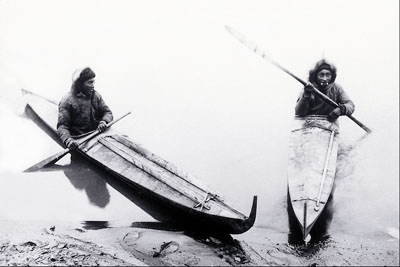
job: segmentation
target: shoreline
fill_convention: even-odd
[[[244,250],[238,241],[233,239],[229,244],[225,244],[216,238],[189,234],[182,231],[170,231],[137,227],[116,227],[87,230],[80,225],[66,223],[30,222],[0,221],[0,265],[45,265],[69,266],[73,265],[90,266],[96,265],[103,266],[154,266],[177,265],[206,266],[211,265],[225,266],[246,265],[266,265],[260,257],[251,258],[247,251],[247,245]]]
[[[378,240],[371,238],[361,238],[338,233],[328,242],[322,243],[312,247],[293,247],[286,243],[287,234],[269,229],[254,227],[244,234],[232,236],[232,240],[224,241],[208,236],[201,236],[180,231],[173,231],[127,226],[121,227],[103,228],[95,230],[85,229],[80,225],[74,223],[26,222],[0,220],[0,265],[18,265],[69,266],[73,265],[88,266],[159,266],[174,265],[207,266],[211,265],[224,266],[286,266],[290,265],[313,266],[319,265],[330,266],[374,265],[379,266],[399,266],[399,239],[388,236],[387,240]]]

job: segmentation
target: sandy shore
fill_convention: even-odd
[[[81,265],[91,266],[100,265],[100,266],[119,265],[123,266],[130,265],[138,266],[144,264],[122,249],[117,249],[113,244],[101,245],[107,241],[96,243],[97,240],[91,240],[86,230],[58,224],[49,224],[3,221],[2,220],[0,234],[0,265],[31,265],[35,266],[40,265],[60,266]]]
[[[383,240],[349,238],[349,236],[337,236],[328,242],[305,248],[289,246],[286,241],[286,234],[262,228],[255,227],[246,233],[235,236],[231,239],[222,240],[214,237],[198,236],[180,231],[170,231],[137,227],[119,227],[88,230],[72,224],[58,223],[50,224],[45,222],[35,223],[4,221],[0,221],[0,265],[65,266],[77,265],[88,266],[146,266],[161,266],[165,265],[194,266],[286,266],[290,265],[309,266],[349,266],[356,265],[399,266],[399,243],[398,238],[390,238]]]
[[[362,237],[341,233],[334,233],[328,241],[306,246],[292,246],[287,244],[287,234],[276,231],[255,228],[240,236],[241,243],[245,243],[270,264],[276,266],[399,266],[399,247],[398,230],[396,238],[388,233],[380,237],[372,236],[366,236]]]
[[[91,266],[95,265],[104,266],[127,266],[145,266],[175,265],[206,266],[214,265],[223,266],[246,265],[265,265],[264,261],[258,256],[253,259],[245,250],[249,249],[246,245],[243,249],[237,239],[223,242],[218,239],[212,237],[188,235],[181,231],[169,231],[136,227],[119,227],[94,230],[85,230],[81,226],[77,227],[63,223],[52,224],[0,221],[1,230],[0,249],[0,265],[48,265],[65,266],[76,265]]]

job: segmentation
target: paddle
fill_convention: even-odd
[[[247,40],[245,36],[229,27],[230,26],[225,26],[226,30],[233,36],[243,44],[257,54],[274,65],[288,74],[305,86],[307,83],[295,75],[279,64],[275,61],[268,57],[265,52],[264,52],[255,44]],[[312,87],[314,92],[326,102],[334,107],[338,107],[339,105],[327,96],[321,92],[311,84]],[[368,133],[371,133],[371,130],[351,115],[345,115],[348,117],[364,130]]]
[[[71,149],[67,148],[65,148],[65,149],[54,155],[47,158],[32,166],[25,170],[23,171],[26,172],[32,172],[52,164],[58,161],[59,160],[71,151]],[[79,140],[78,145],[78,147],[90,140],[99,134],[100,134],[100,130],[95,130],[94,132],[90,134]],[[132,112],[128,112],[128,113],[107,124],[107,128],[111,127],[114,124],[131,113]]]

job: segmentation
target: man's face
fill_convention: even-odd
[[[318,85],[322,88],[326,88],[331,81],[332,79],[332,75],[330,71],[325,69],[321,69],[317,74],[317,81]]]
[[[83,93],[87,94],[88,93],[92,92],[94,89],[95,78],[91,78],[93,79],[88,80],[83,83],[82,89]]]

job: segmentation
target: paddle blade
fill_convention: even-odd
[[[32,172],[47,166],[52,164],[56,162],[70,152],[71,151],[67,148],[62,151],[50,157],[45,159],[38,163],[24,170],[24,172]]]

